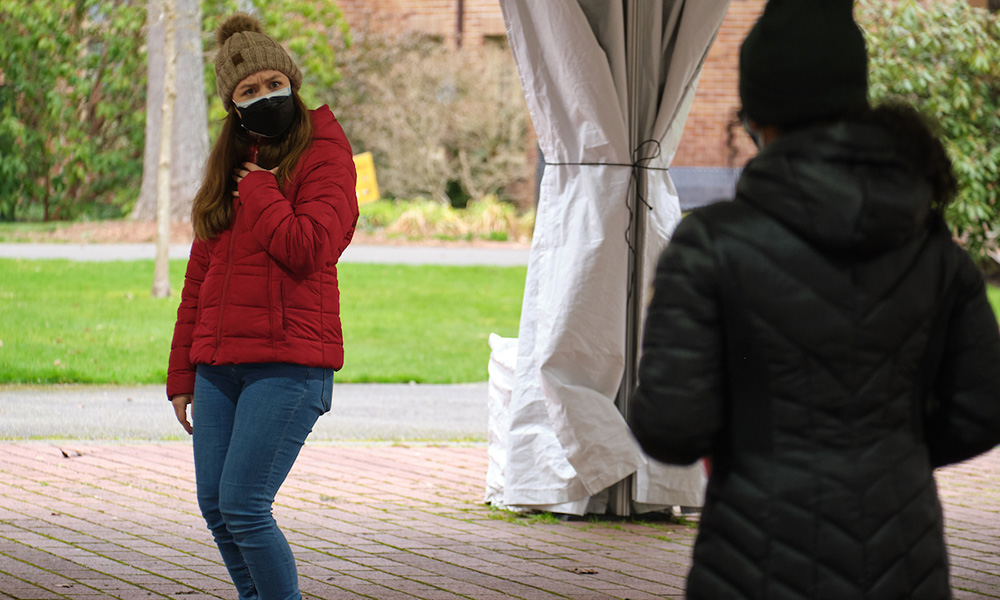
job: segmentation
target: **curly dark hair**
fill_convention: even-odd
[[[924,174],[931,183],[933,191],[932,210],[942,218],[945,208],[956,198],[959,187],[952,163],[939,136],[936,125],[911,105],[903,102],[887,102],[852,118],[859,122],[877,126],[889,132],[899,153],[909,161],[917,172]]]
[[[745,134],[743,127],[742,114],[740,110],[735,110],[730,116],[730,118],[726,125],[726,146],[728,151],[727,160],[727,166],[731,168],[735,167],[735,161],[739,153],[739,149],[736,144],[737,135]]]

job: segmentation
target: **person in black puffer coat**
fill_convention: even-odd
[[[951,598],[941,510],[932,469],[972,457],[1000,443],[1000,333],[978,268],[950,236],[941,214],[957,187],[943,147],[913,109],[897,105],[870,109],[867,103],[867,60],[863,37],[853,20],[850,0],[772,1],[742,46],[740,93],[747,125],[763,150],[743,169],[734,200],[694,211],[681,222],[659,262],[643,340],[638,385],[628,420],[643,449],[655,459],[682,465],[710,456],[711,472],[687,587],[689,599],[938,600]]]

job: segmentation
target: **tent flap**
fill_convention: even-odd
[[[637,477],[638,494],[644,504],[672,504],[668,487],[678,489],[678,498],[691,499],[691,490],[703,485],[703,476],[689,469],[649,468],[615,403],[625,369],[630,250],[627,235],[632,215],[630,190],[637,180],[632,151],[647,139],[660,143],[659,156],[647,166],[667,168],[674,154],[704,59],[726,11],[728,0],[632,0],[611,3],[600,0],[501,0],[508,36],[546,166],[542,183],[525,289],[512,388],[507,409],[506,458],[503,475],[503,502],[514,507],[583,503],[632,473],[653,473]],[[676,193],[667,171],[643,171],[647,201],[652,207],[645,224],[645,265],[651,266],[681,216]]]

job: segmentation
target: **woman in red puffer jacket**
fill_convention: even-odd
[[[272,501],[318,417],[331,409],[333,372],[342,368],[344,357],[336,263],[352,238],[358,216],[352,148],[328,106],[309,112],[298,95],[302,74],[282,47],[264,33],[260,23],[248,15],[233,15],[217,31],[219,47],[215,68],[219,93],[229,113],[208,161],[203,185],[194,200],[192,216],[195,233],[170,354],[167,387],[178,421],[193,435],[198,501],[241,598],[300,599],[293,554],[271,515]]]

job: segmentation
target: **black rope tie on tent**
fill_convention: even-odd
[[[620,163],[590,162],[570,163],[566,162],[554,163],[544,162],[545,166],[603,166],[626,167],[631,169],[629,189],[636,189],[636,199],[650,211],[654,209],[638,187],[638,178],[639,170],[656,171],[670,171],[665,167],[652,167],[647,164],[660,157],[662,150],[660,142],[655,139],[647,139],[636,146],[632,153],[632,164]],[[627,197],[626,206],[629,214],[628,227],[625,232],[625,238],[628,249],[634,254],[636,250],[631,235],[632,224],[635,217],[635,213],[632,202]],[[643,156],[643,149],[649,145],[653,145],[653,152],[648,156]],[[631,298],[633,291],[631,278],[628,285],[627,298]]]
[[[648,163],[660,157],[662,151],[660,141],[653,139],[649,139],[640,143],[632,152],[632,169],[630,181],[630,191],[634,186],[637,201],[646,207],[650,212],[654,209],[643,194],[638,185],[638,178],[639,170],[668,171],[668,168],[648,166]],[[626,242],[630,251],[634,253],[636,249],[631,238],[632,223],[635,215],[633,205],[627,199],[626,204],[629,214],[629,226],[626,231]],[[654,151],[648,156],[642,156],[643,148],[651,144]],[[631,296],[631,288],[628,295]]]

